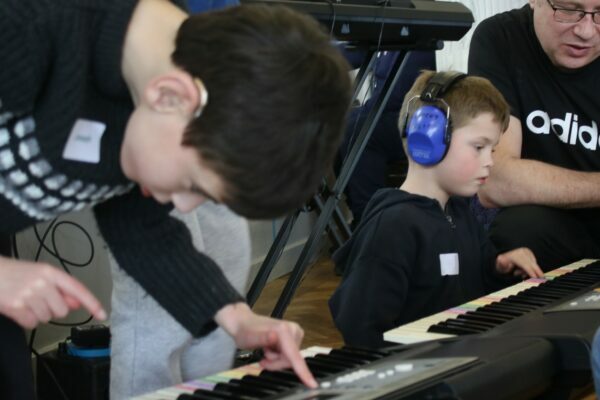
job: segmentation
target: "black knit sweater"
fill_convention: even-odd
[[[2,0],[0,7],[0,233],[15,233],[38,222],[75,210],[94,205],[99,228],[120,266],[194,335],[204,334],[214,327],[212,319],[217,310],[228,304],[242,300],[212,260],[194,249],[189,232],[183,224],[168,215],[172,207],[164,206],[142,196],[124,176],[119,163],[119,156],[125,125],[134,106],[120,71],[123,42],[129,20],[137,2],[132,0]],[[81,157],[66,150],[73,139],[74,126],[79,125],[100,127],[98,159],[90,161],[89,154]],[[78,138],[84,141],[90,139],[84,135]]]

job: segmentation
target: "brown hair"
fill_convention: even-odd
[[[224,202],[239,214],[252,218],[269,218],[281,215],[299,207],[312,196],[331,162],[339,144],[351,98],[351,83],[348,73],[350,68],[338,49],[333,46],[330,38],[316,21],[310,17],[282,6],[243,5],[215,12],[190,16],[181,26],[176,39],[176,49],[172,56],[174,63],[202,81],[208,90],[208,103],[200,117],[190,123],[184,136],[184,145],[196,148],[202,160],[224,180],[226,188]]]
[[[499,124],[503,133],[508,127],[510,115],[510,108],[503,96],[488,79],[474,76],[467,76],[453,84],[442,97],[450,108],[451,130],[463,127],[480,114],[488,112],[493,115],[493,121]],[[409,101],[415,97],[420,95],[436,72],[424,70],[417,78],[405,97],[400,111],[399,126],[402,136],[405,136],[403,131],[410,116],[407,112],[413,112],[425,103],[418,98],[413,100],[410,105],[410,110],[407,109]]]

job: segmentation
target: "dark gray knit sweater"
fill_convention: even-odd
[[[194,335],[204,334],[214,327],[212,319],[217,310],[230,303],[242,300],[212,260],[194,249],[189,232],[183,224],[168,215],[171,208],[142,197],[121,172],[119,154],[125,126],[133,107],[130,96],[120,71],[122,46],[128,23],[137,1],[133,0],[2,0],[0,7],[0,233],[15,233],[38,222],[93,205],[102,235],[122,268]]]

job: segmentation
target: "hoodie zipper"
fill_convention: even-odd
[[[450,225],[453,230],[454,228],[455,230],[456,226],[451,215],[449,215],[445,207],[443,210],[443,213],[446,219]]]

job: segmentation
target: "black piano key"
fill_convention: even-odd
[[[573,292],[576,291],[580,290],[582,287],[582,285],[565,280],[560,280],[562,281],[553,281],[548,284],[551,287],[555,287],[563,289],[567,289]]]
[[[377,356],[380,358],[384,358],[390,356],[391,354],[390,352],[383,350],[374,349],[356,346],[343,345],[341,349],[346,350],[359,354],[365,354],[373,356]]]
[[[499,303],[493,303],[477,308],[474,312],[481,313],[479,312],[487,313],[500,316],[500,317],[512,319],[518,316],[523,314],[523,313],[515,311],[511,309],[506,309],[500,306],[499,308]]]
[[[548,298],[552,298],[556,300],[560,300],[561,299],[565,296],[571,293],[570,291],[562,290],[549,287],[543,287],[537,286],[539,287],[534,287],[530,289],[532,293],[547,297]]]
[[[449,327],[440,323],[436,323],[436,324],[430,326],[427,330],[427,332],[445,334],[457,335],[461,335],[465,334],[463,330],[458,330],[451,327]]]
[[[342,363],[332,359],[311,357],[309,357],[304,360],[308,363],[309,362],[313,362],[321,364],[321,365],[329,367],[336,370],[338,372],[340,372],[348,369],[354,367],[346,363]]]
[[[175,399],[178,400],[196,400],[200,398],[196,396],[190,394],[184,393],[185,394],[181,394]],[[211,399],[206,399],[206,400],[210,400]],[[199,399],[205,400],[201,398]]]
[[[177,400],[224,400],[222,399],[228,400],[232,398],[230,397],[224,398],[220,397],[216,397],[209,392],[208,394],[201,393],[195,394],[182,394],[177,397]]]
[[[196,389],[189,399],[204,400],[254,400],[249,397],[235,395],[232,393],[226,393],[219,391],[210,390],[202,389]]]
[[[255,388],[260,390],[266,394],[271,395],[284,392],[288,389],[279,386],[269,385],[262,382],[250,382],[246,380],[238,379],[231,379],[228,383],[238,385],[241,387],[246,387]]]
[[[588,271],[584,270],[579,273],[575,274],[571,274],[574,276],[583,277],[594,279],[597,280],[600,276],[600,271],[594,271],[592,270]]]
[[[427,332],[439,333],[443,333],[453,335],[468,335],[482,332],[467,326],[466,325],[462,326],[455,324],[450,323],[451,319],[448,320],[439,322],[436,324],[430,326],[427,330]]]
[[[466,313],[461,315],[460,315],[456,318],[458,319],[462,319],[472,321],[479,321],[489,323],[495,325],[497,325],[505,322],[509,320],[510,319],[505,318],[501,319],[496,317],[496,318],[486,315],[473,313],[473,314]]]
[[[574,286],[576,286],[580,288],[583,288],[593,284],[598,281],[595,279],[589,279],[582,277],[578,277],[572,276],[574,277],[570,277],[566,278],[563,282],[562,280],[561,283],[568,283]]]
[[[327,377],[327,376],[332,374],[332,372],[327,371],[324,369],[318,367],[320,366],[310,365],[306,364],[309,370],[314,377],[318,379]]]
[[[357,360],[370,361],[375,361],[383,357],[376,354],[370,355],[366,353],[354,351],[347,349],[335,349],[330,352],[330,354],[335,355],[343,355]]]
[[[575,272],[586,274],[596,274],[600,276],[600,268],[597,267],[599,266],[589,266],[585,268],[581,268]]]
[[[577,276],[592,277],[599,281],[600,277],[600,270],[598,269],[582,269],[571,272],[569,275]]]
[[[579,291],[589,286],[590,285],[583,285],[578,283],[568,282],[560,282],[560,287],[565,287],[567,284],[572,293],[574,293]]]
[[[480,322],[472,321],[461,319],[452,318],[442,322],[452,326],[463,328],[467,328],[475,330],[478,332],[483,332],[487,330],[496,326],[495,324],[487,324]]]
[[[525,312],[521,310],[518,310],[508,304],[502,304],[499,302],[495,302],[497,303],[492,303],[484,306],[478,309],[479,310],[487,312],[496,312],[505,315],[509,315],[515,318],[520,316],[524,314]]]
[[[530,307],[526,307],[522,305],[513,303],[506,299],[502,299],[501,301],[494,303],[493,304],[494,307],[501,308],[508,310],[513,310],[511,311],[522,313],[518,315],[520,315],[524,314],[532,310],[532,308]]]
[[[362,365],[367,364],[372,361],[363,359],[359,359],[355,357],[350,357],[346,355],[337,353],[333,353],[331,352],[327,354],[321,353],[322,354],[317,354],[317,356],[325,356],[329,358],[337,359],[342,361],[356,363]]]
[[[349,369],[349,368],[353,368],[357,367],[366,363],[365,361],[361,361],[351,360],[350,359],[338,356],[334,356],[327,354],[320,353],[315,355],[314,358],[326,360],[333,361],[339,365],[344,366]]]
[[[498,304],[509,306],[518,311],[525,313],[535,310],[535,309],[539,307],[533,306],[528,304],[520,303],[516,300],[516,298],[509,296],[509,297],[502,299]]]
[[[558,291],[561,293],[571,293],[575,290],[579,290],[578,289],[574,289],[571,285],[561,283],[561,281],[552,280],[554,281],[549,281],[543,284],[536,287],[537,288],[541,288],[545,290],[551,290]]]
[[[258,399],[268,397],[273,395],[277,393],[269,390],[261,389],[255,386],[245,383],[241,384],[239,380],[232,380],[226,383],[219,383],[214,387],[213,392],[221,392],[230,393],[236,396],[247,396],[250,398],[254,398]]]
[[[540,308],[544,306],[545,304],[528,298],[524,296],[520,296],[518,297],[512,297],[504,299],[504,303],[509,304],[516,306],[522,307],[526,313],[527,312],[532,311]]]
[[[540,287],[533,287],[519,293],[518,292],[518,296],[524,296],[530,298],[539,299],[543,301],[554,301],[561,298],[565,294],[563,293],[560,294],[556,292],[552,292],[552,290],[545,290]]]
[[[519,302],[518,299],[508,299],[510,300],[505,300],[500,303],[503,305],[507,305],[512,307],[516,310],[518,310],[525,314],[529,312],[533,311],[539,308],[539,306],[534,306],[523,302]]]
[[[429,327],[427,331],[429,332],[456,335],[475,334],[479,332],[466,328],[462,327],[450,326],[444,323],[445,322],[441,322],[436,324]]]
[[[496,321],[501,322],[505,322],[513,319],[513,316],[509,314],[496,311],[484,310],[480,308],[473,311],[469,311],[465,314],[472,315],[481,316],[487,318],[489,318],[491,322]]]
[[[589,276],[596,277],[596,279],[599,279],[600,277],[600,270],[589,270],[585,269],[581,271],[576,271],[579,272],[575,275]]]
[[[275,371],[263,370],[258,376],[284,380],[286,381],[300,384],[302,383],[295,373],[291,370],[285,370]]]
[[[325,377],[345,370],[345,368],[328,365],[316,359],[307,358],[305,361],[310,371],[317,375],[322,375],[318,377]]]
[[[563,297],[570,295],[574,292],[581,289],[573,290],[573,289],[569,287],[565,287],[561,286],[559,282],[558,282],[553,285],[545,286],[542,288],[545,290],[550,290],[557,291],[562,294],[562,298]]]
[[[300,386],[302,385],[299,382],[297,383],[281,379],[264,376],[258,376],[249,374],[241,378],[242,381],[246,381],[251,383],[255,383],[257,382],[263,385],[273,386],[274,390],[284,390]]]
[[[519,294],[512,298],[513,301],[518,303],[521,304],[528,305],[534,308],[539,308],[545,306],[550,302],[552,302],[545,299],[542,299],[535,297],[530,296],[526,294]]]

